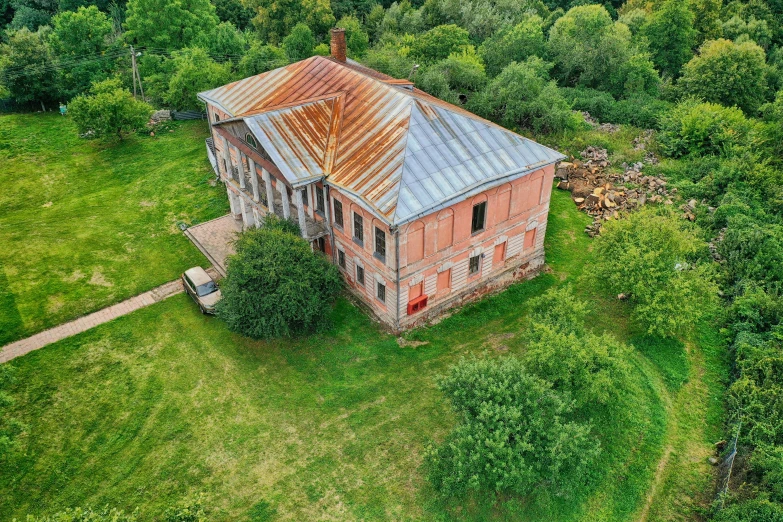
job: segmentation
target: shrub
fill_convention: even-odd
[[[568,129],[575,128],[578,124],[569,104],[560,93],[554,81],[547,80],[548,65],[539,58],[535,57],[523,63],[513,63],[504,69],[502,73],[493,79],[484,90],[475,97],[469,107],[480,115],[511,128],[518,127],[539,132],[558,132]]]
[[[665,209],[647,207],[622,219],[607,222],[595,242],[597,258],[593,273],[598,284],[615,294],[627,294],[633,307],[632,318],[645,327],[649,333],[668,335],[686,332],[713,309],[717,294],[717,286],[713,280],[709,264],[699,261],[698,254],[704,253],[706,246],[681,217]]]
[[[250,48],[241,59],[239,63],[238,68],[242,77],[247,77],[263,73],[264,72],[288,65],[288,59],[285,53],[281,48],[271,45],[265,45],[258,41],[254,41]]]
[[[580,408],[595,404],[607,405],[626,388],[630,372],[628,361],[630,349],[609,334],[597,335],[584,329],[584,322],[587,305],[577,300],[568,287],[560,290],[551,290],[532,302],[533,312],[529,318],[522,338],[528,343],[522,359],[533,374],[551,383],[554,389],[568,393],[574,398],[576,407]]]
[[[115,78],[93,84],[90,95],[77,96],[70,104],[69,112],[80,134],[89,134],[93,137],[100,138],[114,137],[121,140],[124,135],[144,128],[153,110],[151,106],[134,98],[130,92],[122,88],[120,80]]]
[[[685,95],[697,97],[709,102],[721,104],[728,107],[735,106],[752,115],[765,100],[767,93],[767,68],[764,50],[753,42],[734,42],[722,39],[705,42],[699,50],[699,54],[691,59],[683,68],[683,74],[678,83],[679,87]]]
[[[721,511],[713,518],[713,522],[783,522],[783,507],[762,499],[746,500]]]
[[[692,99],[682,102],[663,116],[658,140],[664,152],[669,156],[678,157],[689,155],[729,155],[739,147],[746,146],[755,125],[737,108],[729,108],[713,103],[703,103]]]
[[[217,306],[217,312],[232,331],[254,338],[268,338],[290,336],[323,330],[329,325],[328,316],[332,304],[340,289],[341,281],[336,267],[321,254],[312,252],[310,244],[293,232],[293,226],[281,222],[269,215],[263,228],[246,230],[236,242],[236,254],[229,258],[226,278],[221,287],[223,297]]]
[[[527,373],[518,358],[507,357],[502,359],[463,359],[438,381],[438,387],[449,399],[460,420],[457,426],[440,446],[429,449],[426,457],[430,480],[440,493],[447,496],[464,494],[473,491],[489,491],[527,495],[543,483],[559,492],[565,492],[569,485],[579,481],[581,474],[598,453],[598,442],[590,436],[590,424],[570,420],[572,410],[567,396],[551,389],[550,384]]]
[[[728,218],[723,240],[717,243],[718,252],[724,260],[723,267],[729,285],[753,281],[763,286],[768,285],[775,286],[783,282],[783,226],[779,224],[760,221],[743,214],[739,214]]]
[[[454,53],[444,60],[429,67],[417,78],[417,84],[428,93],[450,102],[458,102],[457,95],[462,94],[469,95],[479,90],[485,86],[487,79],[482,63],[471,47],[459,53]]]

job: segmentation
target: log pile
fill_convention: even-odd
[[[559,189],[570,191],[572,199],[579,209],[593,217],[593,223],[586,227],[585,232],[592,237],[600,233],[601,226],[605,221],[619,218],[621,212],[635,209],[650,203],[674,204],[671,198],[677,188],[668,190],[666,180],[642,174],[643,162],[630,165],[623,164],[623,174],[611,173],[606,170],[610,165],[606,149],[589,147],[580,153],[584,161],[560,162],[555,176],[561,180],[557,185]],[[694,220],[695,204],[684,212],[684,218]]]

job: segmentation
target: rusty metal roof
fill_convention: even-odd
[[[318,56],[199,94],[200,98],[246,123],[283,174],[294,187],[322,178],[359,198],[390,225],[400,225],[489,188],[534,171],[564,158],[562,154],[411,87],[409,82],[394,80],[379,73],[370,76],[362,66]]]

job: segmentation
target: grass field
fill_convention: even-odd
[[[710,443],[711,430],[720,419],[703,415],[715,394],[698,373],[714,357],[694,344],[688,352],[699,355],[696,365],[683,344],[645,337],[628,325],[623,304],[600,296],[582,276],[590,260],[590,240],[581,232],[587,217],[578,213],[565,193],[555,192],[548,230],[547,257],[553,271],[468,307],[435,326],[414,331],[409,337],[427,344],[402,348],[349,302],[341,299],[334,310],[335,329],[330,334],[284,342],[253,342],[231,335],[217,319],[203,317],[185,296],[176,297],[18,359],[18,380],[10,392],[18,400],[12,414],[30,426],[21,440],[24,453],[0,470],[0,519],[22,518],[27,513],[46,513],[77,505],[140,507],[143,520],[154,520],[172,503],[202,493],[214,520],[633,520],[676,520],[703,501],[710,472],[691,459]],[[420,464],[427,444],[445,435],[455,421],[432,379],[461,356],[475,354],[500,357],[525,349],[517,339],[528,298],[559,284],[570,284],[594,305],[590,323],[600,330],[607,329],[638,347],[634,359],[634,386],[612,413],[596,412],[597,442],[604,448],[585,485],[568,497],[553,497],[542,490],[526,499],[471,499],[461,504],[436,501]],[[684,396],[691,381],[705,393]]]
[[[203,317],[185,296],[177,296],[16,360],[17,379],[9,391],[17,401],[8,414],[27,424],[18,454],[0,466],[0,520],[24,519],[27,513],[44,514],[79,505],[140,508],[140,520],[157,520],[168,506],[201,493],[214,521],[261,520],[691,520],[711,496],[711,470],[705,461],[719,432],[725,365],[719,335],[706,323],[689,342],[647,336],[628,323],[628,305],[608,297],[587,277],[592,259],[591,242],[582,231],[589,218],[578,212],[566,193],[554,191],[547,233],[547,260],[551,271],[465,308],[435,326],[417,329],[405,336],[424,344],[402,347],[346,299],[339,300],[333,314],[335,327],[329,334],[281,342],[252,342],[229,333],[218,319]],[[212,176],[203,154],[204,124],[189,122],[158,138],[137,137],[113,147],[77,139],[68,121],[58,116],[0,116],[0,175],[6,186],[0,203],[0,344],[120,300],[173,278],[186,266],[206,262],[176,228],[177,222],[196,223],[226,212],[224,193],[208,184]],[[564,283],[593,305],[589,322],[596,331],[608,331],[634,346],[632,387],[612,409],[590,412],[601,453],[583,485],[566,497],[554,497],[543,488],[526,498],[471,498],[461,502],[436,500],[421,465],[427,445],[444,437],[455,421],[433,380],[463,355],[503,357],[526,349],[519,339],[529,298]],[[630,150],[632,129],[609,135],[593,132],[569,137],[559,148],[576,153],[588,142],[607,146],[618,164],[640,154]]]
[[[219,188],[210,187],[209,180],[214,177],[207,162],[203,139],[208,135],[204,122],[190,122],[177,125],[172,133],[165,132],[159,137],[134,137],[115,145],[79,139],[71,121],[56,114],[0,116],[0,228],[0,346],[142,292],[174,278],[187,267],[206,262],[176,226],[179,222],[192,223],[211,219],[227,212],[227,203]]]

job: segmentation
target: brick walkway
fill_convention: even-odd
[[[6,362],[52,343],[82,332],[109,321],[160,301],[184,291],[181,281],[177,279],[139,295],[93,313],[34,335],[28,338],[20,340],[5,346],[0,351],[0,363]]]
[[[207,258],[221,275],[225,277],[225,265],[227,256],[235,253],[233,242],[236,236],[242,229],[242,222],[235,219],[232,215],[228,215],[203,223],[193,226],[185,230],[185,234]]]

